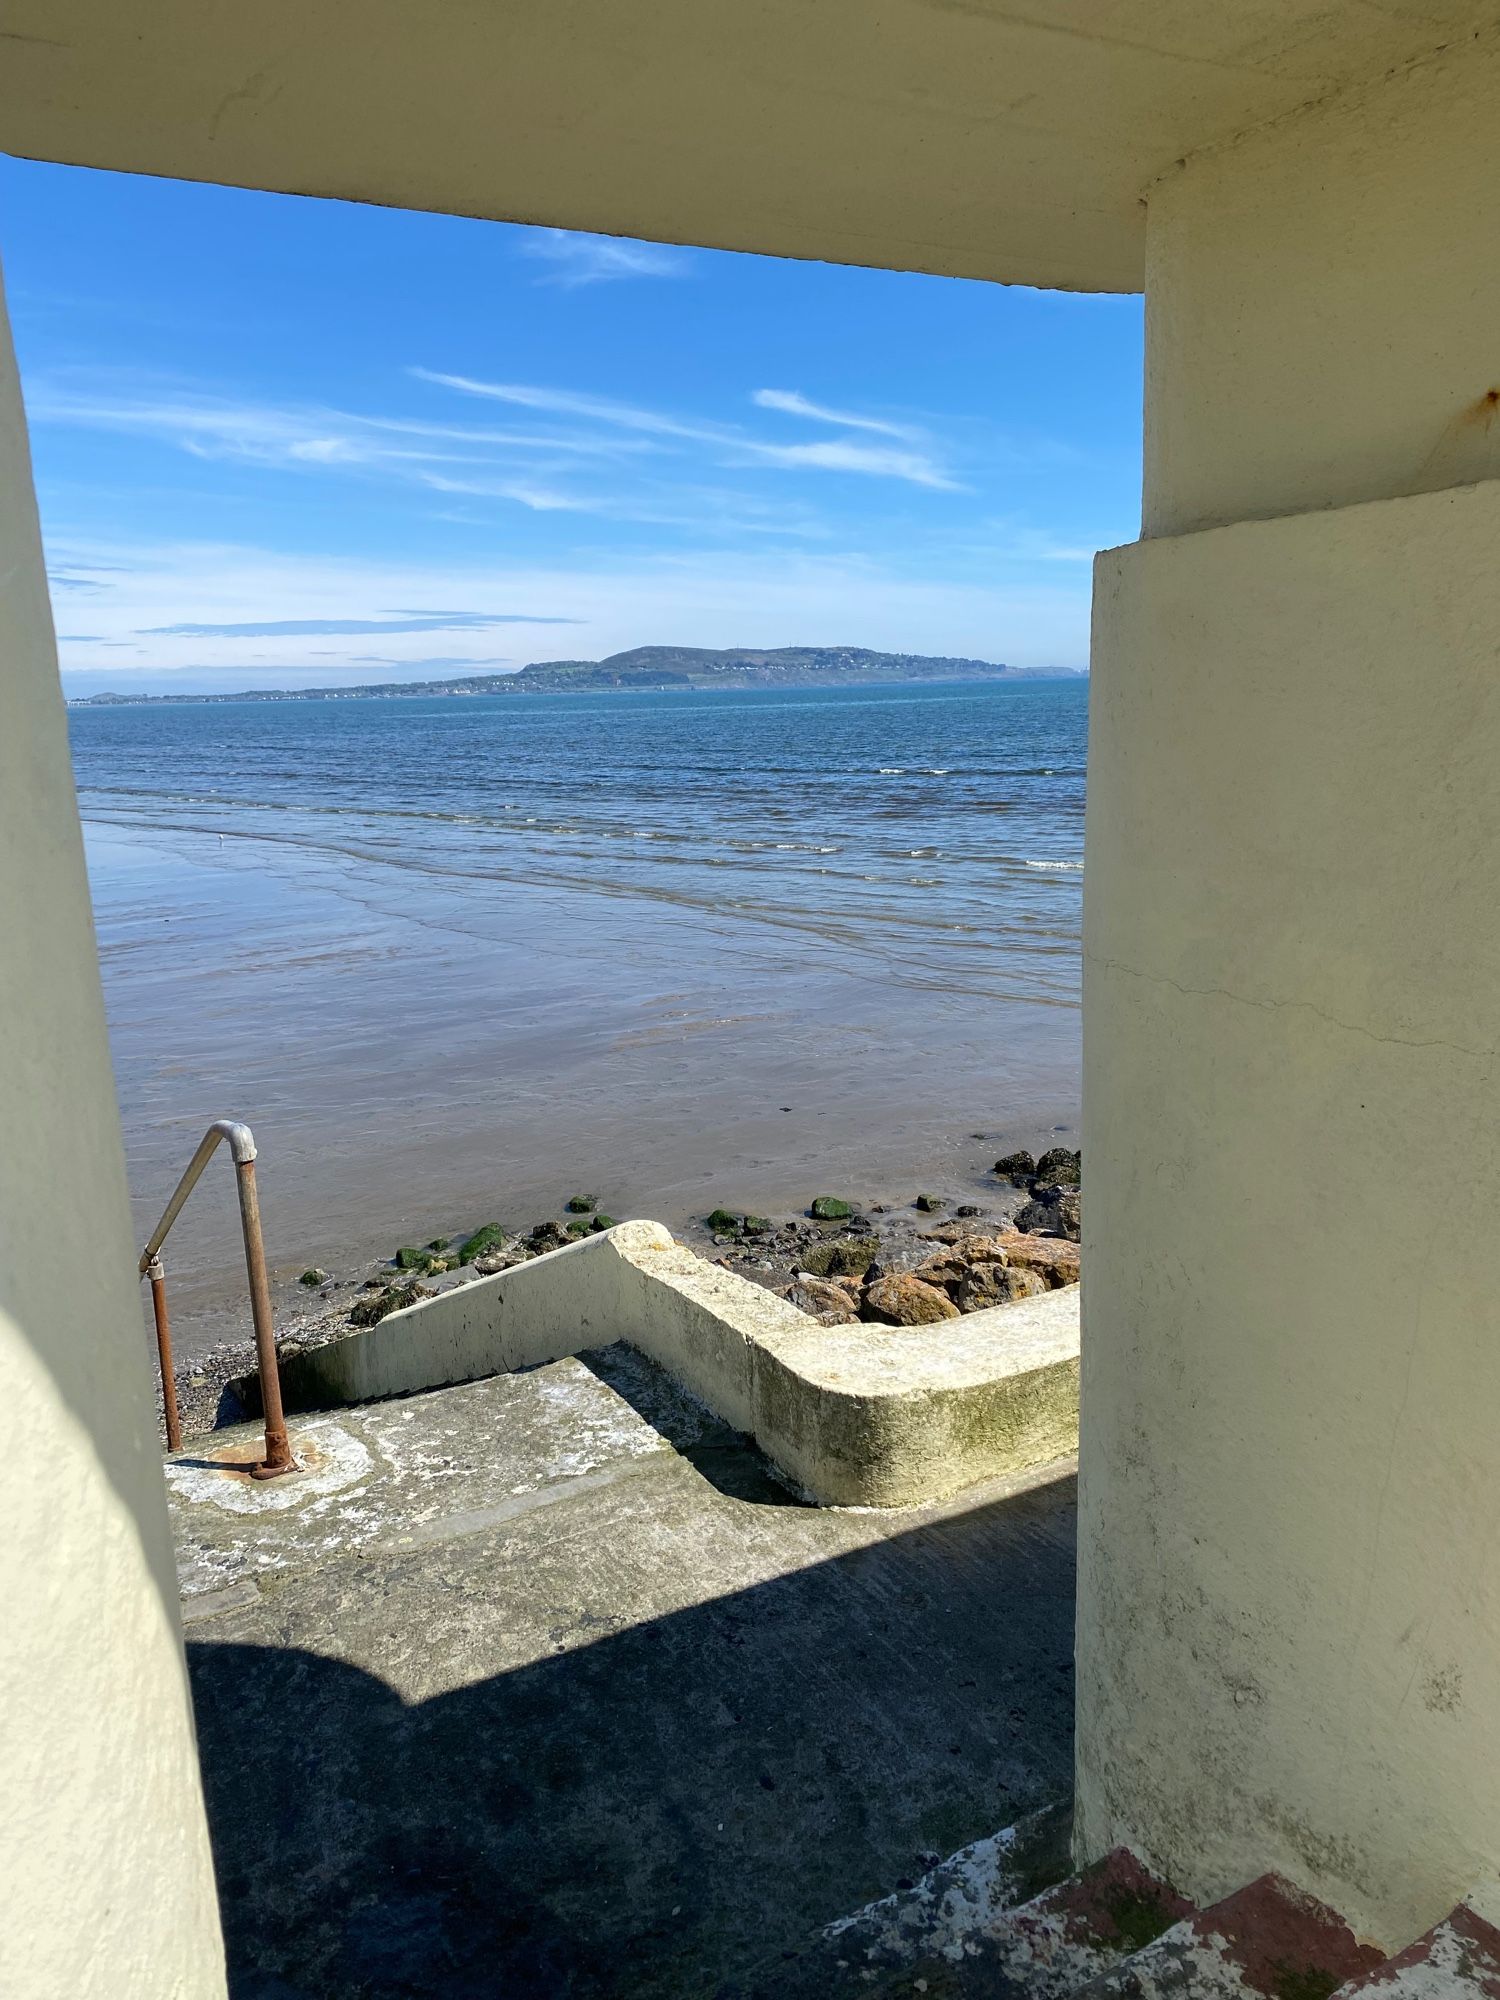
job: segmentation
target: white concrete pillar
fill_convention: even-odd
[[[1085,936],[1085,1262],[1078,1792],[1081,1853],[1129,1841],[1201,1898],[1279,1866],[1388,1946],[1404,1944],[1500,1859],[1500,564],[1500,62],[1491,36],[1182,164],[1150,201],[1146,541],[1100,558],[1097,574]]]
[[[0,1991],[34,2000],[203,2000],[224,1993],[222,1957],[130,1229],[122,1149],[24,424],[9,329],[0,303],[0,1384],[4,1413],[0,1466],[0,1596],[7,1640],[0,1650],[0,1792],[5,1802]]]

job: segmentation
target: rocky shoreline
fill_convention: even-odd
[[[801,1215],[776,1219],[716,1205],[683,1240],[701,1255],[784,1297],[824,1325],[861,1322],[897,1327],[932,1324],[1078,1281],[1081,1214],[1081,1156],[1057,1146],[1035,1158],[1028,1152],[1011,1152],[994,1163],[992,1196],[981,1202],[954,1203],[920,1191],[907,1203],[861,1202],[848,1195],[816,1195]],[[420,1245],[406,1245],[357,1275],[336,1276],[311,1266],[300,1275],[311,1308],[277,1331],[280,1351],[287,1355],[327,1344],[435,1293],[488,1276],[615,1225],[590,1195],[573,1194],[558,1215],[515,1235],[495,1221]],[[199,1436],[248,1414],[234,1384],[255,1369],[252,1342],[223,1342],[174,1371],[184,1437]]]

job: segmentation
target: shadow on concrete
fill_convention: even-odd
[[[802,1506],[810,1504],[788,1489],[750,1435],[736,1430],[684,1391],[662,1367],[623,1342],[580,1352],[575,1359],[620,1396],[719,1492],[746,1503],[773,1506]]]
[[[206,1641],[188,1646],[235,2000],[493,2000],[788,1996],[798,1991],[796,1957],[817,1927],[911,1880],[945,1854],[1071,1789],[1074,1492],[1069,1479],[918,1525],[881,1541],[408,1706],[383,1680],[310,1650]]]

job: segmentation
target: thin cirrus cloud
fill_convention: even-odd
[[[410,371],[416,378],[468,396],[496,401],[533,412],[709,448],[720,464],[741,468],[762,465],[792,470],[809,469],[895,479],[936,490],[964,491],[931,454],[914,442],[918,434],[881,420],[829,410],[789,391],[759,391],[752,400],[786,414],[912,441],[905,448],[844,440],[783,443],[754,434],[735,424],[684,419],[658,410],[583,393],[526,384],[492,382],[416,366]],[[780,399],[768,404],[760,400],[768,396]]]
[[[729,536],[828,537],[831,525],[803,500],[765,486],[755,474],[842,475],[944,492],[962,491],[934,442],[915,427],[821,403],[792,390],[758,390],[749,398],[776,426],[772,429],[629,402],[570,388],[489,380],[415,367],[409,376],[451,395],[505,407],[517,421],[474,421],[443,410],[365,414],[317,405],[277,404],[208,393],[196,387],[80,370],[42,378],[29,388],[31,422],[150,439],[200,459],[225,460],[312,476],[386,482],[433,494],[505,503],[539,516],[585,517],[722,542]],[[98,591],[99,579],[58,571],[59,590]]]
[[[570,617],[468,612],[450,612],[374,618],[316,618],[226,623],[193,622],[138,628],[138,637],[273,637],[352,636],[453,630],[477,630],[509,624],[575,624],[581,621]]]
[[[567,430],[523,430],[434,422],[403,416],[372,416],[319,407],[279,406],[193,393],[95,389],[82,391],[45,378],[28,388],[28,415],[32,423],[156,437],[201,458],[231,458],[253,463],[405,471],[408,477],[424,463],[467,463],[495,452],[542,453],[563,458],[615,458],[651,450],[649,443],[608,432],[589,435]]]
[[[688,530],[700,536],[768,535],[816,540],[827,533],[822,524],[801,509],[755,505],[738,495],[714,489],[669,486],[666,500],[649,494],[601,494],[569,493],[522,480],[477,480],[427,472],[423,482],[434,491],[449,495],[510,500],[540,514],[569,513],[634,524]]]
[[[754,392],[751,400],[759,407],[823,424],[910,440],[921,437],[912,427],[837,409],[816,402],[795,391],[761,389]]]
[[[528,232],[518,244],[522,255],[551,267],[537,282],[571,288],[635,278],[674,278],[686,275],[690,265],[684,256],[666,247],[630,239],[574,233],[546,227]]]

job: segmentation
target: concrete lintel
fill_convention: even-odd
[[[290,1408],[309,1409],[402,1395],[547,1362],[622,1339],[647,1354],[726,1421],[751,1435],[796,1488],[822,1505],[902,1506],[940,1497],[978,1481],[1062,1459],[1077,1448],[1079,1288],[1072,1287],[928,1328],[823,1327],[780,1298],[681,1249],[661,1225],[639,1220],[411,1307],[337,1343],[288,1359],[283,1386]]]

